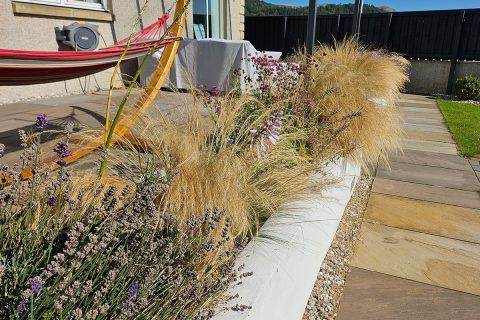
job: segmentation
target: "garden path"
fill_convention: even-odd
[[[355,253],[351,262],[352,270],[347,278],[338,314],[337,320],[383,320],[390,319],[417,320],[478,319],[480,311],[480,160],[468,160],[458,155],[456,147],[433,98],[411,95],[403,95],[399,105],[403,117],[406,134],[403,144],[404,153],[391,156],[390,168],[378,166]]]

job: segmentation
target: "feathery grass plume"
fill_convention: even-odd
[[[344,156],[359,160],[365,167],[378,161],[386,161],[389,153],[400,146],[399,140],[402,134],[401,123],[399,113],[395,105],[401,90],[408,79],[407,73],[408,61],[398,55],[380,50],[372,51],[352,39],[348,39],[341,42],[336,42],[334,46],[322,45],[316,48],[312,57],[307,57],[305,53],[298,53],[294,59],[306,65],[306,84],[308,95],[312,98],[318,109],[318,117],[323,118],[329,118],[335,138],[329,143],[330,150]],[[319,131],[318,136],[310,135],[314,150],[324,147],[325,136]]]
[[[298,151],[295,143],[305,135],[303,131],[286,127],[288,122],[280,129],[280,121],[276,121],[275,139],[266,139],[269,146],[260,159],[257,150],[254,129],[262,128],[267,121],[279,116],[277,111],[263,106],[254,113],[247,115],[242,114],[242,110],[253,104],[261,103],[253,97],[244,95],[234,97],[228,94],[217,96],[197,95],[192,107],[188,109],[183,121],[176,123],[160,112],[157,116],[149,116],[134,130],[138,140],[135,145],[141,145],[144,151],[119,152],[119,158],[113,161],[120,164],[125,162],[121,157],[140,158],[145,167],[140,170],[131,161],[123,171],[145,171],[146,166],[150,172],[164,170],[166,176],[172,176],[170,187],[158,204],[164,210],[177,213],[185,220],[193,213],[202,212],[207,208],[214,207],[225,208],[232,223],[232,232],[236,235],[255,234],[264,218],[278,212],[287,203],[308,196],[312,188],[309,177],[316,167],[310,160]]]

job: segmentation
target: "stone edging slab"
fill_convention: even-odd
[[[249,243],[237,260],[237,266],[245,265],[240,273],[253,272],[253,275],[240,279],[242,283],[231,288],[228,294],[235,297],[219,308],[219,312],[212,318],[216,320],[228,320],[247,319],[264,320],[268,319],[285,320],[296,320],[301,319],[321,266],[333,239],[342,216],[360,175],[360,166],[355,162],[341,160],[336,163],[329,165],[327,171],[331,177],[337,178],[338,182],[312,199],[292,203],[285,212],[270,218],[260,230],[260,236]]]

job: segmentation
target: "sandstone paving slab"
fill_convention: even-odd
[[[445,125],[444,121],[439,119],[432,119],[416,117],[406,116],[402,116],[403,120],[405,124],[418,124],[422,125],[425,124],[431,126],[437,126],[444,127]]]
[[[450,133],[446,132],[425,132],[412,130],[408,130],[404,132],[404,137],[408,139],[422,140],[427,141],[434,141],[448,143],[455,143],[454,139],[453,138]]]
[[[400,109],[400,113],[403,118],[406,119],[410,118],[415,119],[423,119],[430,120],[428,119],[439,120],[444,121],[443,115],[438,111],[439,112],[429,112],[431,113],[413,111],[409,111],[402,109]]]
[[[401,103],[396,105],[398,107],[399,111],[413,111],[419,113],[428,113],[430,112],[435,114],[439,114],[439,110],[437,106],[432,104],[432,105],[427,104],[423,105],[414,104],[406,103]]]
[[[480,159],[470,159],[469,162],[474,171],[476,171],[480,172]]]
[[[403,123],[402,126],[405,130],[411,130],[425,132],[429,132],[436,133],[434,132],[441,133],[450,133],[446,126],[419,124]]]
[[[375,178],[374,182],[372,186],[372,191],[378,193],[415,199],[458,206],[467,208],[480,209],[480,192],[467,191],[433,186],[400,181],[379,178]]]
[[[415,150],[420,151],[425,151],[439,153],[449,154],[454,155],[458,154],[457,151],[456,145],[452,143],[439,142],[435,141],[426,141],[414,139],[407,139],[403,138],[401,142],[403,149]]]
[[[31,117],[20,116],[13,119],[6,120],[0,121],[0,132],[5,133],[3,132],[8,132],[13,131],[18,133],[18,129],[28,130],[29,128],[33,128],[33,124],[35,120],[35,118],[33,118],[33,122],[31,118]]]
[[[369,198],[364,220],[368,222],[404,229],[426,233],[461,240],[473,242],[480,244],[480,210],[461,207],[399,197],[380,194],[376,193],[372,193]]]
[[[376,176],[380,178],[417,183],[436,186],[469,191],[480,191],[480,184],[473,170],[468,171],[443,168],[400,162],[390,162],[390,168],[382,167],[378,167]]]
[[[438,286],[463,292],[480,295],[480,244],[463,241],[422,233],[375,224],[364,222],[361,227],[360,238],[356,245],[356,251],[352,261],[352,266]]]
[[[475,295],[460,292],[379,273],[353,267],[346,280],[346,284],[340,305],[340,308],[336,320],[451,320],[455,319],[462,320],[477,319],[480,313],[480,297]]]
[[[400,112],[405,112],[419,114],[428,114],[432,115],[441,116],[443,117],[441,112],[437,109],[439,108],[428,108],[408,107],[401,107],[400,105]]]
[[[95,100],[99,97],[97,95],[92,93],[87,93],[89,94],[82,94],[68,95],[59,97],[41,98],[37,100],[34,101],[37,103],[44,104],[53,106],[62,105],[76,104],[84,102],[90,102]]]
[[[403,98],[401,99],[399,99],[398,102],[400,104],[406,104],[421,105],[436,106],[436,102],[433,100],[421,99]]]
[[[408,163],[429,166],[453,169],[466,171],[471,172],[471,167],[468,160],[458,155],[452,155],[446,154],[412,150],[403,150],[405,151],[392,154],[389,157],[390,161]]]
[[[0,106],[0,120],[5,120],[13,118],[20,114],[29,113],[37,114],[42,113],[42,111],[46,109],[51,107],[51,105],[35,103],[31,102],[22,102],[18,103],[8,104]]]

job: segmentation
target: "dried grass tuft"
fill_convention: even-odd
[[[135,157],[149,157],[156,167],[165,169],[168,174],[173,174],[169,189],[159,202],[163,210],[178,213],[184,221],[194,214],[203,214],[206,209],[213,208],[225,209],[232,223],[232,232],[236,235],[255,234],[261,222],[267,217],[280,211],[285,204],[308,196],[313,187],[308,176],[316,169],[311,161],[297,151],[294,144],[300,133],[283,134],[275,145],[259,160],[256,148],[248,147],[248,136],[251,128],[260,125],[261,121],[271,115],[272,111],[267,109],[248,125],[238,125],[238,112],[247,104],[252,101],[251,97],[230,98],[226,97],[216,100],[217,108],[212,117],[196,104],[189,110],[186,119],[179,124],[169,119],[161,113],[143,119],[135,133],[139,140],[135,143],[149,152],[141,153],[132,150],[130,158],[136,152]],[[136,162],[146,163],[147,159]],[[228,139],[235,135],[235,140]]]
[[[314,100],[323,116],[330,119],[334,127],[338,128],[338,135],[329,143],[329,149],[341,155],[361,162],[365,167],[374,164],[379,160],[385,162],[389,153],[399,148],[402,134],[401,121],[398,110],[395,105],[401,90],[408,79],[406,72],[409,62],[400,56],[382,51],[371,51],[354,40],[350,39],[342,42],[338,42],[333,46],[322,45],[317,47],[310,61],[304,53],[296,55],[295,59],[307,65],[306,73],[307,77],[307,90],[310,97]],[[310,138],[320,145],[324,145],[324,137],[319,130],[320,135]]]

